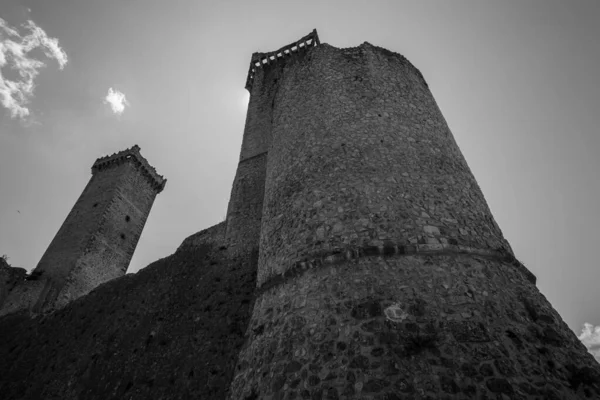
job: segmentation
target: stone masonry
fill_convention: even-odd
[[[102,282],[123,275],[156,194],[162,190],[165,181],[141,157],[136,147],[95,162],[92,179],[25,286],[25,271],[11,268],[0,260],[0,303],[4,314],[17,297],[28,309],[57,311],[33,318],[22,312],[0,317],[0,392],[5,399],[229,399],[233,400],[400,399],[600,399],[600,366],[535,286],[536,277],[517,260],[496,222],[421,73],[403,56],[367,43],[344,50],[320,43],[316,30],[275,52],[252,54],[246,85],[250,98],[237,172],[233,183],[226,220],[186,238],[175,253],[138,272],[111,281],[82,296]]]
[[[26,310],[36,313],[52,311],[89,292],[100,284],[125,274],[155,198],[164,188],[166,180],[156,172],[140,154],[140,148],[136,145],[129,149],[96,160],[92,167],[92,177],[31,275],[12,286],[5,296],[0,296],[0,315]]]
[[[246,249],[259,248],[256,300],[229,394],[231,399],[256,399],[547,398],[566,399],[598,395],[598,365],[535,286],[535,277],[516,259],[496,222],[421,73],[405,57],[367,43],[355,48],[340,49],[320,43],[315,30],[301,40],[271,53],[254,53],[246,86],[251,94],[238,171],[234,184],[227,221],[227,235],[231,245]]]

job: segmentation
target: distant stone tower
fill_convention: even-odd
[[[231,248],[243,251],[258,249],[257,297],[230,391],[230,399],[344,399],[541,398],[564,399],[599,396],[592,388],[599,366],[536,287],[535,278],[514,256],[495,220],[421,73],[405,57],[367,43],[355,48],[340,49],[320,43],[315,31],[300,40],[271,53],[254,53],[245,87],[251,92],[240,160],[228,210],[226,235]]]
[[[131,148],[96,160],[92,167],[92,177],[33,272],[26,286],[12,291],[2,308],[2,314],[13,311],[15,307],[28,308],[34,312],[48,311],[60,307],[85,294],[101,284],[125,274],[156,196],[164,189],[166,180],[156,172],[140,154],[140,148],[136,145]]]

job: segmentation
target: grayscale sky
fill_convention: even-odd
[[[137,271],[153,261],[171,254],[185,237],[223,220],[239,154],[248,98],[244,86],[251,53],[278,49],[317,28],[322,41],[337,47],[354,47],[366,41],[402,54],[421,70],[487,199],[492,212],[519,259],[538,277],[538,287],[578,335],[586,322],[583,339],[600,349],[600,274],[595,248],[600,247],[600,178],[600,74],[600,1],[501,0],[495,1],[301,1],[101,0],[0,0],[0,43],[7,43],[11,26],[24,38],[31,29],[21,25],[30,20],[49,37],[24,56],[44,62],[43,67],[23,62],[24,78],[0,59],[0,182],[0,254],[7,254],[13,266],[33,269],[89,179],[91,166],[97,157],[139,144],[145,157],[169,180],[164,192],[158,195],[128,272]],[[30,102],[10,103],[8,83],[21,79],[36,86],[22,87]],[[105,99],[110,88],[116,101],[114,110]],[[124,93],[126,100],[119,109],[118,93]]]

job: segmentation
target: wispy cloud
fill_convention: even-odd
[[[0,17],[0,103],[9,110],[12,118],[18,117],[23,118],[29,115],[29,110],[26,106],[33,96],[35,86],[34,81],[45,63],[30,56],[30,52],[39,47],[47,58],[57,60],[60,70],[68,63],[67,55],[59,45],[58,39],[49,37],[44,30],[39,27],[31,20],[21,26],[23,34],[9,25]],[[2,71],[9,69],[17,72],[18,77],[13,81],[3,76]]]
[[[600,362],[600,326],[595,326],[585,322],[581,333],[578,337],[581,342],[585,345],[590,353],[595,357],[598,362]]]
[[[109,89],[104,101],[105,104],[109,104],[113,112],[118,115],[122,114],[124,111],[126,106],[130,106],[130,105],[126,98],[125,94],[117,90],[115,90],[111,87]]]

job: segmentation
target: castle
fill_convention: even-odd
[[[250,98],[240,157],[225,221],[185,239],[177,252],[137,273],[107,283],[40,320],[13,313],[0,320],[0,358],[11,364],[0,365],[0,390],[10,398],[102,399],[106,398],[351,399],[575,399],[600,397],[600,367],[536,287],[535,278],[516,258],[496,222],[421,73],[403,56],[367,43],[343,50],[320,42],[316,31],[272,53],[253,53],[246,82]],[[18,376],[44,375],[29,386]],[[31,367],[41,351],[51,360]]]
[[[5,277],[4,287],[0,287],[0,316],[26,310],[33,313],[46,313],[63,307],[73,300],[86,294],[99,285],[125,274],[155,198],[164,188],[167,181],[154,170],[140,153],[140,148],[136,145],[129,149],[96,160],[92,167],[92,177],[38,264],[30,276],[25,278],[23,269],[3,270]]]

